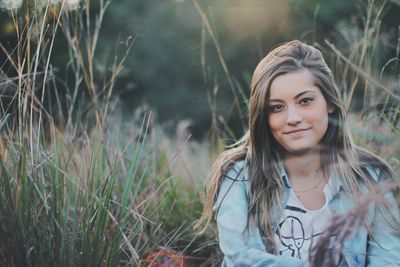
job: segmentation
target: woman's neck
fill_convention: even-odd
[[[310,151],[303,154],[289,154],[285,155],[284,162],[285,167],[287,172],[290,179],[297,179],[301,180],[306,179],[311,179],[315,178],[316,172],[320,171],[321,165],[321,157],[319,151]]]

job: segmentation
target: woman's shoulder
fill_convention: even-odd
[[[381,182],[385,180],[393,178],[393,173],[391,168],[385,160],[380,157],[369,151],[364,149],[358,148],[357,150],[361,168],[368,176],[377,183]]]
[[[248,171],[247,164],[243,158],[242,160],[238,160],[231,163],[226,169],[223,173],[223,177],[224,179],[228,179],[234,181],[242,181],[240,182],[248,181]]]
[[[362,164],[361,166],[365,173],[366,171],[370,178],[377,183],[378,183],[383,180],[385,179],[383,178],[385,177],[381,176],[381,169],[377,166],[376,166],[369,164]]]
[[[249,186],[247,172],[246,163],[242,160],[238,160],[240,161],[235,161],[230,164],[223,173],[222,181],[219,187],[218,194],[214,207],[214,209],[219,211],[222,206],[222,210],[229,209],[232,203],[236,203],[237,205],[241,205],[247,201],[249,192]]]

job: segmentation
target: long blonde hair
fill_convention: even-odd
[[[328,104],[334,111],[329,116],[328,128],[322,140],[323,154],[321,165],[323,171],[327,176],[332,171],[336,172],[347,192],[354,197],[358,196],[361,182],[373,190],[372,179],[370,175],[365,169],[365,164],[375,166],[381,170],[381,175],[388,177],[394,177],[391,169],[383,160],[369,152],[358,147],[354,144],[346,121],[346,112],[331,71],[327,65],[320,51],[314,47],[299,41],[295,40],[276,47],[264,58],[260,61],[253,73],[249,106],[249,116],[248,131],[236,145],[235,147],[223,152],[213,165],[210,176],[211,180],[202,216],[196,225],[197,229],[204,229],[210,222],[213,216],[213,206],[218,193],[218,189],[227,170],[233,163],[241,159],[245,160],[244,168],[247,168],[250,186],[249,213],[249,222],[255,222],[267,239],[268,244],[274,249],[273,233],[271,217],[274,207],[281,206],[283,187],[283,182],[280,176],[280,165],[283,155],[283,149],[274,139],[268,124],[268,103],[271,83],[277,76],[307,68],[312,73],[315,85],[319,87]]]

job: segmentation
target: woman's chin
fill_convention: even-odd
[[[288,147],[285,149],[287,154],[292,155],[302,155],[306,154],[313,153],[320,151],[319,146],[313,145],[315,146],[302,146],[292,147]]]

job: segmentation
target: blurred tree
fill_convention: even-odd
[[[120,80],[119,93],[127,109],[131,110],[144,101],[157,109],[159,120],[163,121],[172,119],[177,120],[187,117],[199,119],[207,115],[209,111],[202,81],[200,61],[198,57],[200,47],[198,42],[200,33],[200,25],[190,2],[162,1],[152,1],[144,0],[138,1],[120,0],[113,3],[105,21],[103,40],[104,48],[108,47],[118,38],[126,38],[129,34],[136,38],[135,46],[127,64],[127,70]]]
[[[293,0],[209,0],[197,1],[207,18],[221,51],[221,56],[217,51],[192,0],[113,0],[105,16],[98,49],[96,71],[106,75],[108,71],[104,62],[112,62],[116,50],[123,51],[125,40],[131,35],[135,40],[135,45],[125,64],[126,68],[118,80],[115,92],[123,102],[127,116],[143,103],[156,110],[159,122],[176,122],[185,118],[191,118],[194,122],[193,129],[200,137],[209,129],[211,122],[211,111],[218,116],[222,116],[239,136],[244,129],[240,122],[246,116],[244,99],[240,96],[241,114],[237,111],[227,75],[221,65],[220,56],[224,59],[237,92],[240,88],[244,95],[248,95],[251,74],[258,61],[276,44],[293,39],[299,39],[312,43],[316,42],[325,47],[324,39],[331,40],[339,50],[346,54],[354,43],[349,43],[349,38],[360,38],[364,26],[367,7],[371,4],[379,6],[384,1],[369,1],[363,0],[349,1]],[[381,45],[374,50],[376,66],[382,66],[395,54],[397,41],[400,7],[395,1],[388,1],[381,15],[380,31],[386,34],[381,41]],[[64,46],[65,41],[61,35],[56,41],[54,57],[58,73],[62,75],[65,71],[67,56]],[[12,35],[6,34],[10,18],[1,12],[0,17],[1,29],[0,36],[2,44],[12,45]],[[215,106],[210,106],[206,95],[214,97]],[[91,1],[91,8],[95,10],[98,6],[97,1]],[[327,57],[334,64],[336,59]]]

